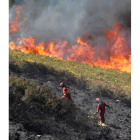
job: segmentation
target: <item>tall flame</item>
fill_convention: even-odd
[[[16,16],[14,20],[10,20],[9,23],[9,34],[12,36],[13,33],[16,32],[17,32],[22,29],[22,25],[18,25],[18,24],[21,19],[26,20],[26,18],[21,16],[20,12],[20,8],[21,10],[24,6],[25,5],[20,5],[22,6],[17,6],[19,7],[15,8]]]
[[[9,42],[9,48],[13,50],[20,50],[26,53],[28,53],[32,52],[39,55],[48,55],[52,57],[57,57],[61,59],[77,61],[85,63],[91,65],[100,66],[101,68],[110,69],[115,69],[121,71],[131,72],[131,51],[127,45],[126,41],[126,37],[122,34],[122,27],[118,23],[114,23],[113,28],[114,29],[105,32],[105,37],[108,41],[105,45],[99,48],[96,46],[92,46],[87,43],[89,39],[87,34],[86,41],[83,41],[80,36],[78,38],[77,36],[76,44],[71,47],[68,46],[68,42],[67,41],[63,41],[59,39],[57,40],[52,39],[52,40],[46,42],[42,42],[38,44],[35,43],[35,40],[31,35],[22,39],[18,38],[16,40]],[[10,26],[9,33],[17,32],[18,30],[18,24],[19,18],[21,18],[19,10],[17,13],[17,17],[12,21],[10,21]],[[110,53],[107,56],[106,52]],[[17,8],[21,8],[23,7],[19,7]],[[95,54],[99,54],[98,56]]]

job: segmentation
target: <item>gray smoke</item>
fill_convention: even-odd
[[[126,34],[128,38],[128,44],[130,43],[131,17],[131,0],[25,0],[19,1],[21,0],[15,0],[15,4],[25,3],[25,7],[21,11],[21,16],[28,18],[19,24],[23,24],[24,29],[19,32],[14,34],[12,38],[16,37],[21,38],[27,37],[31,35],[36,39],[36,43],[39,43],[43,41],[47,42],[51,39],[56,39],[67,40],[70,46],[75,43],[77,36],[81,36],[87,33],[89,37],[91,43],[98,46],[102,46],[106,41],[104,34],[106,30],[111,30],[115,21],[121,24],[124,29],[124,34]],[[10,20],[16,16],[14,11],[15,7],[13,6],[10,10],[9,16]],[[84,40],[84,35],[83,38]]]

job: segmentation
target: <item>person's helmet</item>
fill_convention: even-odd
[[[60,86],[63,87],[64,83],[62,82],[61,81]]]
[[[100,99],[101,98],[96,98],[96,102],[98,102]]]

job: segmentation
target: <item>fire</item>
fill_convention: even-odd
[[[85,63],[92,65],[93,65],[94,62],[93,61],[94,48],[93,47],[88,45],[86,42],[82,41],[82,40],[79,36],[77,40],[77,45],[72,46],[72,49],[68,52],[70,52],[70,55],[66,58],[69,60],[77,61]]]
[[[105,38],[107,39],[107,43],[103,46],[100,47],[94,46],[89,45],[89,41],[90,37],[87,34],[85,35],[86,41],[83,41],[80,36],[78,38],[77,36],[76,44],[70,47],[68,46],[68,42],[64,40],[65,41],[63,41],[59,39],[55,40],[53,39],[49,41],[45,41],[38,44],[35,43],[35,40],[31,35],[22,39],[17,38],[16,40],[9,42],[9,48],[13,50],[20,50],[26,53],[28,53],[32,52],[38,55],[47,55],[53,57],[57,57],[61,59],[76,61],[82,62],[91,65],[100,66],[101,68],[110,69],[115,69],[121,71],[125,71],[131,73],[131,51],[128,47],[126,42],[126,38],[122,33],[122,27],[118,23],[114,23],[112,30],[106,31],[105,34]],[[19,17],[14,19],[16,20],[10,21],[11,28],[9,30],[10,36],[12,32],[16,32],[19,30],[17,24],[19,20],[17,19],[21,18],[20,13],[17,8],[17,16]],[[18,7],[21,8],[23,7]]]
[[[109,40],[106,48],[110,48],[110,55],[108,60],[101,60],[99,57],[94,63],[95,67],[96,66],[100,65],[102,68],[111,69],[115,69],[128,72],[130,73],[131,71],[131,52],[127,45],[126,46],[126,42],[125,37],[120,35],[122,33],[118,30],[122,28],[121,27],[119,24],[115,23],[113,27],[113,30],[109,31],[106,32],[106,37],[110,39]]]
[[[21,19],[26,20],[26,18],[22,17],[20,14],[20,8],[21,10],[24,6],[23,4],[22,6],[18,6],[15,10],[16,14],[16,16],[14,20],[10,20],[9,23],[9,34],[12,36],[13,33],[16,32],[17,32],[22,29],[22,24],[18,24]]]

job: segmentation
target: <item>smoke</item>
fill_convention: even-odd
[[[95,40],[100,40],[97,42],[103,42],[104,44],[103,38],[105,30],[111,30],[113,25],[115,21],[116,22],[120,24],[124,27],[128,28],[130,30],[131,16],[131,1],[129,0],[122,0],[124,1],[118,0],[89,0],[85,2],[84,7],[84,13],[82,17],[79,21],[78,24],[79,24],[79,28],[75,32],[79,35],[83,33],[83,31],[87,32],[91,37],[91,38]]]
[[[27,37],[31,34],[35,39],[37,44],[43,41],[47,42],[51,39],[56,39],[67,40],[70,45],[74,44],[77,37],[85,34],[89,34],[90,42],[98,46],[102,46],[106,41],[104,34],[106,30],[111,30],[114,22],[118,22],[125,29],[124,32],[128,37],[128,44],[130,43],[131,17],[131,0],[86,0],[49,0],[16,0],[14,4],[18,4],[23,3],[25,4],[21,11],[21,16],[26,17],[26,20],[19,23],[24,25],[22,30],[16,33],[12,38],[16,37],[21,38]],[[15,7],[13,6],[10,10],[9,16],[10,20],[16,16],[14,11]],[[84,40],[84,35],[83,38]]]

